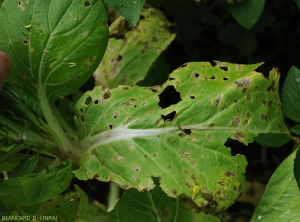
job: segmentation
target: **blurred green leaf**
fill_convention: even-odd
[[[193,197],[196,204],[200,207],[210,206],[212,212],[222,211],[231,205],[240,195],[244,190],[246,185],[244,176],[246,163],[244,156],[239,155],[231,156],[230,150],[224,144],[228,138],[234,139],[246,144],[250,143],[260,133],[289,133],[284,124],[278,92],[279,74],[276,69],[271,71],[268,79],[261,74],[254,71],[260,64],[244,65],[217,62],[216,66],[203,62],[196,62],[186,64],[174,71],[163,86],[145,88],[134,86],[119,86],[113,89],[95,87],[92,91],[85,93],[76,105],[76,125],[78,129],[80,143],[86,150],[80,161],[80,167],[75,173],[78,178],[84,180],[90,179],[95,177],[102,181],[113,181],[127,189],[133,187],[139,190],[152,189],[154,185],[151,177],[159,177],[163,191],[169,196],[175,198],[184,193],[189,197]],[[164,94],[169,90],[178,98],[170,105],[170,98]],[[195,194],[193,190],[195,186],[199,186],[199,192]]]
[[[271,178],[261,199],[259,203],[256,207],[250,222],[263,221],[300,221],[299,214],[300,216],[300,195],[299,188],[295,179],[294,174],[294,167],[299,167],[299,161],[294,162],[298,148],[288,157],[282,162]]]
[[[300,0],[291,0],[293,1],[297,4],[299,11],[300,9]]]
[[[9,212],[17,210],[24,206],[29,206],[38,203],[43,202],[52,198],[64,191],[69,185],[72,178],[72,166],[71,161],[64,161],[61,165],[49,170],[46,174],[42,175],[38,174],[34,174],[26,175],[22,177],[10,179],[0,183],[0,212]]]
[[[290,131],[293,133],[297,135],[300,135],[300,124],[296,125],[290,128]]]
[[[255,139],[256,142],[264,146],[269,147],[279,147],[285,144],[290,141],[290,137],[289,136],[284,134],[269,133],[267,134],[259,134]]]
[[[23,161],[12,170],[10,177],[13,178],[21,177],[27,174],[29,174],[33,172],[38,163],[39,159],[39,158],[38,154],[35,154],[35,155]]]
[[[134,29],[126,33],[124,39],[120,39],[110,38],[106,52],[100,65],[94,74],[96,85],[100,85],[107,86],[111,88],[115,87],[118,85],[133,85],[144,79],[152,65],[162,52],[171,42],[175,38],[175,34],[169,33],[168,28],[171,24],[166,19],[164,15],[160,11],[153,8],[149,8],[144,10],[142,14],[144,17]]]
[[[136,0],[132,1],[124,0],[104,0],[104,3],[109,7],[114,9],[118,11],[119,14],[126,18],[130,26],[135,26],[139,20],[142,9],[145,2],[145,0]]]
[[[233,4],[229,4],[228,7],[232,15],[237,21],[240,25],[248,29],[250,29],[258,20],[260,16],[263,11],[265,3],[265,0],[246,0],[239,3]]]
[[[283,108],[284,114],[289,118],[299,123],[300,123],[300,71],[297,67],[293,66],[290,69],[284,82],[282,94]]]

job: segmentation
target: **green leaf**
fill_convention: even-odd
[[[139,20],[142,9],[145,2],[145,0],[136,0],[132,1],[124,0],[104,0],[104,3],[109,7],[114,9],[118,11],[119,14],[126,18],[130,26],[135,26]]]
[[[300,194],[298,186],[293,173],[294,169],[294,161],[296,156],[297,150],[282,162],[271,178],[261,199],[254,212],[252,216],[251,221],[293,221],[300,221],[299,217],[300,213]]]
[[[0,212],[8,212],[16,210],[23,206],[29,206],[38,203],[46,201],[54,197],[64,191],[69,185],[72,178],[72,171],[71,173],[72,166],[71,161],[64,161],[61,165],[50,170],[44,175],[36,174],[32,174],[21,177],[8,180],[0,183]]]
[[[293,66],[292,66],[289,71],[287,77],[286,77],[284,82],[282,94],[283,108],[284,114],[289,118],[295,121],[300,123],[300,71],[297,67]]]
[[[225,209],[233,203],[241,194],[246,187],[244,175],[247,160],[241,155],[231,156],[230,149],[224,146],[228,138],[234,139],[246,144],[252,142],[259,133],[289,133],[284,124],[278,92],[279,75],[276,69],[271,71],[268,80],[261,73],[253,72],[260,64],[241,65],[217,62],[216,66],[203,62],[194,62],[182,66],[171,74],[167,82],[161,87],[157,86],[148,88],[123,86],[112,89],[97,87],[92,91],[85,93],[76,105],[76,125],[78,129],[80,143],[86,150],[80,161],[80,169],[74,172],[79,179],[86,180],[95,177],[102,181],[113,181],[125,188],[135,187],[139,190],[152,189],[154,185],[151,177],[159,177],[162,189],[169,196],[174,198],[182,194],[192,197],[199,207],[210,206],[211,211],[220,211]],[[172,91],[172,96],[177,95],[178,100],[170,104],[163,104],[163,100],[170,101],[166,95],[167,91]],[[193,191],[199,185],[198,193]]]
[[[284,134],[269,133],[267,134],[259,134],[255,139],[256,142],[264,146],[269,147],[280,147],[290,141],[290,137],[289,136]]]
[[[171,25],[160,11],[153,8],[149,8],[144,10],[142,14],[144,17],[134,29],[126,33],[124,39],[120,39],[110,38],[105,55],[94,75],[96,81],[96,85],[103,85],[112,88],[118,85],[134,85],[145,78],[152,65],[162,52],[172,41],[175,37],[175,34],[169,32],[167,28]]]
[[[292,0],[297,4],[299,11],[300,9],[300,0]]]
[[[52,105],[59,95],[67,95],[74,92],[83,85],[96,69],[100,62],[106,49],[108,38],[107,16],[103,1],[93,0],[89,0],[44,1],[33,1],[21,0],[17,3],[12,1],[5,1],[0,8],[0,30],[3,30],[0,35],[0,49],[8,54],[12,62],[12,68],[10,74],[7,78],[7,81],[17,86],[28,100],[37,102],[43,115],[37,116],[43,126],[52,136],[50,141],[54,141],[60,149],[63,157],[67,156],[75,152],[77,156],[79,151],[74,150],[74,146],[64,132],[59,122],[52,112]],[[46,123],[41,120],[45,119]]]
[[[296,125],[290,128],[290,131],[293,133],[297,135],[300,135],[300,124]]]
[[[30,158],[29,158],[22,162],[13,169],[10,176],[11,178],[15,178],[23,176],[27,174],[29,174],[33,172],[38,163],[39,159],[38,154],[35,154],[35,155]]]
[[[35,216],[38,220],[41,216],[50,215],[58,217],[58,221],[63,221],[67,222],[74,221],[78,221],[82,222],[87,221],[87,222],[94,221],[106,222],[109,218],[109,214],[104,211],[101,206],[95,205],[96,201],[90,199],[84,191],[79,188],[79,186],[75,185],[75,192],[72,192],[61,195],[59,195],[52,199],[42,204],[38,204],[28,207],[24,207],[18,211],[14,212],[13,215],[24,216]]]
[[[239,24],[247,29],[250,29],[258,20],[263,11],[265,3],[265,0],[246,0],[236,4],[229,4],[228,6],[229,10],[234,18],[236,19]]]
[[[81,189],[77,186],[75,186],[76,194],[80,202],[77,213],[77,218],[82,222],[99,221],[104,222],[108,221],[109,217],[109,216],[101,207],[94,204],[96,202],[91,202],[89,196]]]
[[[110,222],[122,222],[128,221],[132,222],[141,221],[153,222],[162,221],[171,221],[182,222],[195,221],[204,222],[202,221],[217,222],[221,220],[211,215],[206,214],[198,213],[197,214],[192,211],[185,210],[182,206],[186,205],[187,200],[180,198],[174,199],[169,197],[164,193],[160,187],[156,186],[153,190],[141,193],[136,190],[132,189],[125,191],[121,198],[114,209],[110,218]]]
[[[53,2],[45,1],[29,1],[21,0],[17,3],[10,1],[4,2],[1,8],[0,19],[0,25],[1,29],[0,44],[1,50],[5,51],[9,56],[13,63],[11,73],[8,77],[8,81],[13,83],[21,87],[23,92],[27,94],[33,99],[38,100],[44,98],[53,102],[59,94],[69,94],[77,90],[91,75],[101,60],[106,48],[108,35],[106,12],[104,7],[101,1],[95,0],[86,1],[76,0],[57,1]],[[89,2],[88,7],[85,2]]]

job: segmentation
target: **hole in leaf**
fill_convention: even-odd
[[[166,115],[167,116],[161,115],[162,119],[163,117],[164,122],[168,121],[172,122],[176,115],[176,111],[174,111],[170,113]]]
[[[110,98],[111,94],[110,90],[109,92],[108,90],[103,96],[104,99],[106,99]]]
[[[182,100],[180,96],[180,93],[176,91],[175,87],[172,84],[171,86],[167,86],[162,93],[158,95],[160,100],[158,104],[162,109],[163,109],[172,105],[172,104],[176,104]]]
[[[97,100],[95,100],[94,103],[96,105],[100,102]]]
[[[223,80],[226,81],[229,79],[227,77],[223,77]]]
[[[92,98],[90,96],[86,98],[85,101],[85,105],[89,105],[92,101]]]
[[[201,78],[201,75],[198,73],[194,73],[194,77],[197,78]]]
[[[90,1],[85,1],[84,4],[85,7],[90,7],[91,5]]]
[[[196,97],[194,96],[190,96],[190,99],[194,99]]]
[[[215,76],[211,76],[210,79],[215,79]]]
[[[23,42],[26,46],[27,45],[29,44],[29,39],[25,38],[24,37]]]
[[[122,55],[118,55],[117,60],[117,61],[121,61],[122,59]]]
[[[169,80],[172,81],[170,80],[175,80],[175,78],[174,77],[170,77]]]
[[[228,71],[228,67],[223,66],[219,68],[222,70],[227,71]]]
[[[111,124],[109,124],[108,127],[109,129],[113,129],[113,125]]]
[[[193,132],[189,129],[183,129],[183,131],[185,134],[189,135]]]

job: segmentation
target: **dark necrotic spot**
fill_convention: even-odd
[[[196,97],[194,96],[190,96],[190,99],[194,99]]]
[[[93,56],[89,57],[89,62],[93,62],[95,60]]]
[[[95,100],[94,103],[96,105],[100,102],[97,100]]]
[[[264,121],[267,121],[268,119],[267,115],[266,115],[262,113],[261,115],[261,119]]]
[[[172,105],[172,104],[176,104],[182,100],[179,91],[178,93],[173,85],[169,85],[171,86],[167,86],[162,93],[158,95],[158,96],[160,100],[158,104],[162,109],[163,109]]]
[[[166,115],[161,115],[162,119],[163,117],[164,122],[168,121],[172,122],[174,119],[176,115],[176,111],[174,111]]]
[[[152,38],[153,43],[154,42],[158,42],[160,40],[155,36],[153,37]]]
[[[228,80],[228,77],[223,77],[223,80],[226,81]]]
[[[211,76],[210,79],[214,80],[215,78],[215,76]]]
[[[111,125],[110,123],[108,126],[109,129],[112,129],[113,127],[112,123]]]
[[[111,94],[111,93],[112,92],[109,91],[105,92],[105,94],[103,96],[104,99],[106,99],[110,98]]]
[[[188,135],[192,133],[193,132],[189,129],[183,129],[182,131],[186,134]]]
[[[232,124],[233,126],[238,127],[240,124],[240,119],[241,118],[237,117],[232,120]]]

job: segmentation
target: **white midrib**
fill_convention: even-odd
[[[181,126],[175,127],[177,126],[168,127],[153,129],[129,129],[128,127],[129,125],[120,126],[110,130],[108,130],[92,136],[88,136],[81,141],[81,145],[86,148],[86,151],[92,149],[101,145],[110,143],[116,141],[120,141],[126,139],[130,139],[140,137],[148,137],[160,135],[170,133],[175,131],[184,130],[208,130],[213,131],[211,130],[228,131],[242,131],[240,130],[252,132],[258,131],[256,132],[261,133],[266,133],[271,131],[265,130],[265,132],[260,129],[255,129],[240,127],[211,127],[206,125],[200,124],[196,124],[194,125]]]

